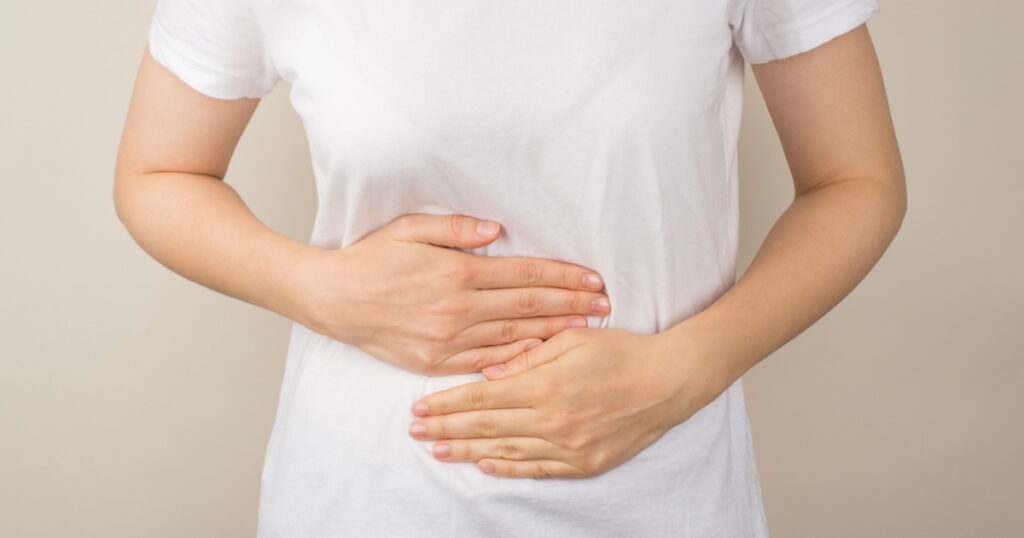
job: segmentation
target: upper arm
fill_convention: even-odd
[[[236,145],[259,102],[259,98],[221,99],[207,96],[188,85],[154,59],[147,47],[139,68],[123,132],[117,159],[115,176],[118,183],[127,177],[149,172],[185,172],[223,178]]]
[[[115,171],[116,182],[121,184],[123,178],[147,172],[186,172],[222,178],[226,172],[231,155],[260,98],[268,93],[280,78],[274,65],[257,4],[252,0],[158,0],[150,26],[148,42],[138,73],[123,133]]]
[[[893,127],[880,68],[866,24],[861,25],[809,51],[777,60],[751,66],[782,144],[793,178],[797,194],[833,181],[859,179],[883,182],[905,198],[903,168]]]

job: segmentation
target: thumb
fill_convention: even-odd
[[[452,247],[468,249],[476,248],[492,242],[500,233],[500,223],[483,220],[460,214],[434,215],[421,213],[412,213],[397,218],[388,225],[392,230],[391,236],[395,239],[423,243],[443,247]]]

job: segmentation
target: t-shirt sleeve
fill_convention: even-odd
[[[736,0],[733,5],[730,21],[734,42],[747,62],[755,64],[781,59],[810,50],[857,27],[868,20],[873,13],[879,9],[877,0]]]
[[[159,0],[151,23],[148,39],[151,56],[193,89],[208,96],[221,99],[256,98],[265,96],[280,79],[270,58],[264,33],[252,0]]]

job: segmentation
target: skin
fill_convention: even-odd
[[[221,100],[197,92],[153,59],[147,47],[139,69],[116,163],[113,197],[118,217],[138,244],[155,259],[178,274],[217,291],[279,313],[333,339],[355,345],[375,357],[418,374],[439,375],[477,372],[486,366],[506,361],[528,347],[567,329],[587,326],[585,315],[608,315],[611,309],[601,276],[588,268],[545,258],[480,256],[447,247],[471,249],[491,243],[500,235],[500,223],[492,223],[492,229],[478,227],[485,222],[467,215],[404,215],[342,249],[325,249],[299,243],[268,228],[254,216],[233,188],[223,181],[232,153],[259,101],[255,99]]]
[[[716,398],[746,371],[818,320],[847,295],[875,265],[900,228],[907,209],[904,173],[876,54],[867,28],[863,25],[815,49],[785,59],[751,66],[782,143],[794,182],[794,200],[773,226],[745,274],[707,309],[659,334],[643,335],[615,328],[573,328],[562,332],[500,366],[483,370],[488,380],[439,391],[413,403],[412,438],[434,441],[434,456],[445,462],[476,462],[481,471],[503,478],[582,478],[600,475],[628,460]]]

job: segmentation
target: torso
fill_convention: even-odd
[[[505,231],[494,243],[472,251],[482,255],[550,257],[590,267],[603,275],[613,308],[610,316],[588,318],[591,327],[616,327],[643,333],[660,332],[698,312],[733,285],[737,231],[736,160],[743,68],[726,20],[727,1],[607,1],[441,2],[257,0],[275,65],[292,87],[292,100],[308,134],[320,200],[312,244],[341,249],[405,212],[461,213],[502,222]],[[267,455],[260,508],[260,536],[376,535],[385,536],[767,536],[741,381],[624,465],[590,479],[503,479],[482,474],[473,463],[443,463],[431,456],[431,443],[409,438],[410,404],[425,394],[484,378],[481,374],[432,377],[407,372],[295,325],[277,419]]]

